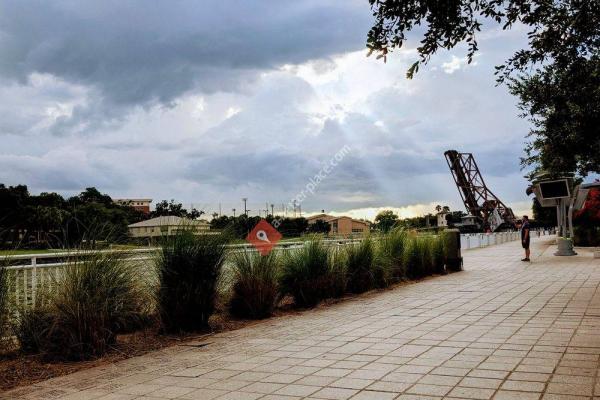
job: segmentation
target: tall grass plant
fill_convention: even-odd
[[[272,315],[278,296],[278,275],[280,256],[273,251],[264,256],[256,251],[243,251],[233,254],[231,262],[233,275],[232,292],[229,307],[231,314],[238,317],[256,319],[266,318]]]
[[[313,237],[299,249],[293,250],[284,256],[280,281],[280,286],[282,295],[289,295],[293,297],[295,305],[299,307],[314,307],[323,299],[327,297],[331,289],[331,270],[329,262],[329,253],[323,242],[318,237]]]
[[[163,238],[161,250],[157,260],[157,267],[159,279],[158,303],[161,320],[164,328],[167,332],[194,331],[205,329],[209,326],[209,320],[215,309],[218,283],[227,252],[226,244],[230,241],[228,235],[223,234],[211,235],[206,234],[198,235],[187,229],[181,229],[175,235]]]
[[[146,286],[140,284],[140,272],[131,255],[121,253],[92,251],[71,260],[64,270],[56,279],[52,292],[43,292],[39,294],[39,303],[32,308],[21,313],[17,334],[23,350],[44,353],[53,358],[84,359],[99,357],[115,344],[117,335],[146,319],[151,310],[152,300],[151,295]]]

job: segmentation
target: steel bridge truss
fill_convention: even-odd
[[[513,211],[502,202],[486,185],[475,160],[471,153],[460,153],[455,150],[448,150],[444,154],[449,167],[464,204],[469,214],[479,218],[482,222],[484,228],[489,228],[496,212],[498,217],[505,223],[514,224],[515,218]]]

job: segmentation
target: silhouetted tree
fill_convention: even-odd
[[[308,232],[313,233],[325,233],[325,234],[329,233],[331,228],[331,224],[330,223],[326,221],[321,219],[317,219],[314,223],[308,225]]]

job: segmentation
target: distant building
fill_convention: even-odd
[[[150,214],[150,205],[153,199],[114,199],[114,202],[122,206],[128,206],[133,208],[146,214]]]
[[[355,219],[345,216],[333,216],[325,214],[319,214],[307,218],[307,220],[309,225],[313,224],[318,220],[322,220],[330,224],[330,230],[329,234],[334,235],[350,236],[351,235],[363,235],[368,233],[370,229],[370,225],[368,222]]]
[[[451,213],[447,211],[442,211],[437,214],[437,226],[440,227],[447,227],[448,225],[447,216]]]
[[[181,230],[192,230],[195,234],[208,233],[210,226],[208,222],[203,220],[194,220],[173,216],[161,216],[129,225],[128,227],[131,237],[138,238],[148,238],[166,236],[172,235]]]

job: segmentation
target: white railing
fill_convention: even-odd
[[[3,258],[8,262],[7,268],[10,274],[11,293],[14,297],[15,303],[19,306],[24,306],[35,304],[37,293],[41,290],[51,290],[59,275],[67,265],[71,264],[78,258],[84,257],[90,251],[75,251],[71,252],[60,252],[37,254],[30,254],[10,255]],[[140,263],[143,267],[152,268],[155,254],[160,248],[142,248],[144,249],[121,250],[104,250],[100,252],[121,252],[129,256],[128,260]],[[277,251],[287,251],[301,247],[305,242],[301,241],[287,242],[280,242],[273,248]],[[357,242],[361,239],[324,239],[323,242],[330,246],[342,246]],[[247,244],[233,244],[228,246],[233,252],[244,251],[255,251],[254,245]]]
[[[466,250],[491,246],[512,241],[520,240],[520,232],[516,231],[510,232],[481,233],[463,234],[460,235],[461,247],[462,250]],[[531,237],[538,237],[550,235],[551,232],[544,230],[531,230]]]
[[[85,250],[75,252],[62,252],[38,254],[31,254],[13,255],[5,257],[9,263],[8,269],[11,275],[11,293],[15,296],[16,304],[23,306],[34,304],[39,290],[51,290],[56,279],[66,266],[72,263],[74,259],[85,255]],[[490,246],[518,240],[520,236],[519,232],[499,232],[486,234],[480,233],[460,235],[461,249],[466,250]],[[152,268],[154,254],[159,248],[143,248],[145,249],[122,250],[124,254],[129,254],[131,261],[146,263],[148,268]],[[279,251],[286,251],[300,247],[306,242],[298,241],[292,242],[279,242],[274,248]],[[361,240],[359,239],[324,239],[325,243],[331,246],[344,246]],[[245,251],[254,250],[253,246],[249,244],[237,244],[227,246],[234,251]],[[532,236],[537,237],[550,234],[546,231],[532,231]],[[103,250],[107,252],[120,250]]]

